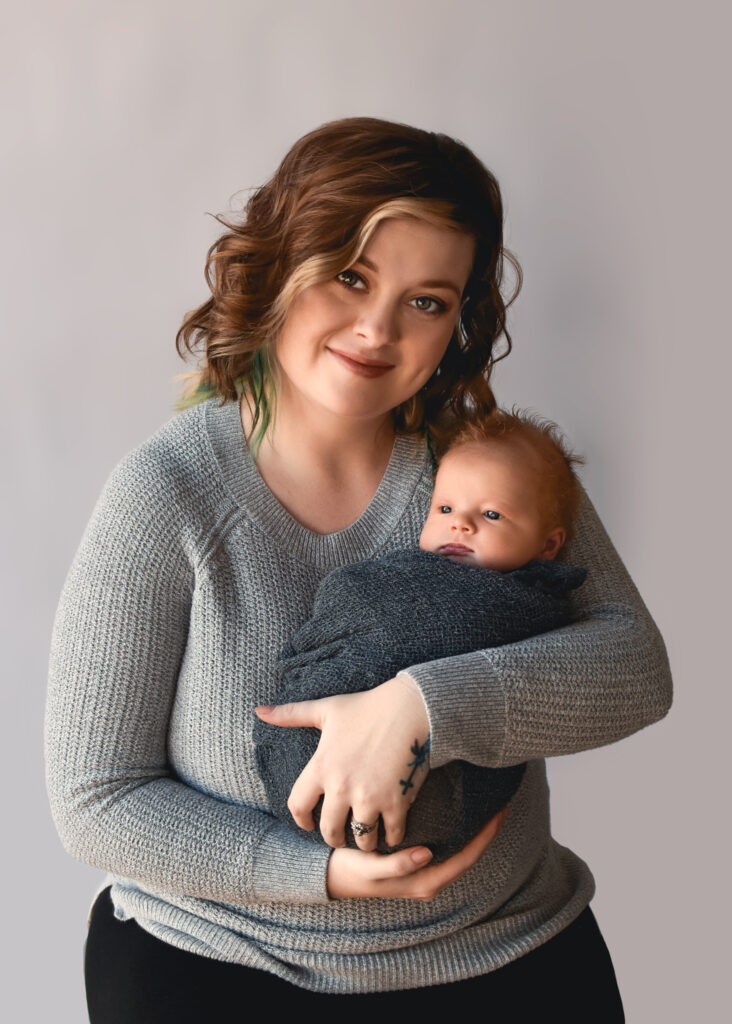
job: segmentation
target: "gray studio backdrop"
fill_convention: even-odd
[[[593,907],[611,947],[630,1022],[722,1021],[723,899],[729,844],[716,820],[729,804],[719,785],[729,720],[729,673],[722,649],[729,508],[721,411],[726,387],[730,151],[725,142],[724,5],[657,2],[443,2],[436,0],[271,3],[254,1],[44,2],[18,4],[4,20],[0,73],[3,100],[2,223],[4,522],[3,770],[5,781],[2,1011],[7,1021],[84,1021],[81,957],[86,912],[102,874],[67,857],[56,838],[44,798],[41,727],[50,628],[61,584],[101,486],[115,462],[169,417],[180,366],[172,342],[183,313],[204,299],[203,259],[217,227],[205,212],[225,211],[270,174],[288,146],[311,127],[335,117],[368,113],[445,131],[466,141],[497,174],[506,198],[508,243],[522,261],[526,286],[511,316],[516,349],[496,374],[498,397],[555,418],[586,457],[585,483],[667,640],[677,685],[674,710],[664,722],[617,745],[551,763],[554,834],[590,862],[599,887]]]

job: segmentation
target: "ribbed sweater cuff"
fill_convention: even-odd
[[[257,845],[253,860],[253,895],[260,900],[294,903],[329,903],[326,883],[326,875],[328,860],[332,851],[330,847],[317,845],[299,836],[293,831],[277,822],[265,834]]]
[[[480,651],[411,666],[403,671],[418,685],[425,702],[430,728],[430,767],[435,768],[457,759],[467,759],[466,752],[480,749],[484,755],[482,762],[489,766],[501,760],[505,745],[507,722],[505,697],[497,675]]]

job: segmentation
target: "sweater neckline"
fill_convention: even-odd
[[[203,403],[205,424],[211,445],[223,479],[235,501],[265,534],[303,561],[325,567],[332,567],[372,557],[388,539],[410,503],[416,487],[429,467],[429,455],[423,434],[397,434],[387,466],[377,489],[368,505],[352,524],[334,533],[320,534],[309,530],[290,515],[270,490],[261,476],[249,449],[241,422],[239,403],[233,400],[219,405],[219,399],[213,398]]]

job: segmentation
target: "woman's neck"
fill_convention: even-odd
[[[360,517],[378,488],[391,456],[395,434],[391,413],[377,420],[354,420],[332,416],[322,410],[294,409],[286,403],[278,403],[274,421],[253,457],[262,478],[282,506],[306,528],[318,533],[331,533],[344,528]],[[252,430],[252,405],[243,399],[241,403],[242,426],[246,437],[250,438]]]

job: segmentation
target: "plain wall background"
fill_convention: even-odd
[[[586,457],[585,484],[668,642],[676,686],[675,706],[666,721],[613,746],[554,761],[550,766],[554,835],[590,862],[598,884],[594,908],[613,955],[630,1023],[726,1020],[725,898],[730,839],[723,771],[730,717],[729,672],[722,652],[728,608],[729,460],[722,409],[728,388],[730,181],[726,64],[730,19],[723,3],[443,0],[279,2],[248,0],[113,2],[30,0],[6,14],[0,55],[2,178],[3,436],[5,455],[2,732],[5,837],[2,845],[4,980],[0,1003],[6,1020],[75,1022],[85,1019],[80,962],[86,912],[103,874],[73,861],[60,848],[45,801],[41,730],[50,630],[61,585],[98,493],[116,461],[168,419],[181,369],[172,341],[183,313],[204,299],[203,260],[218,226],[204,212],[225,212],[233,193],[262,183],[297,136],[328,119],[358,114],[381,116],[452,134],[469,144],[497,175],[505,194],[508,244],[523,264],[526,284],[510,318],[516,348],[495,374],[499,400],[532,408],[557,420]]]

